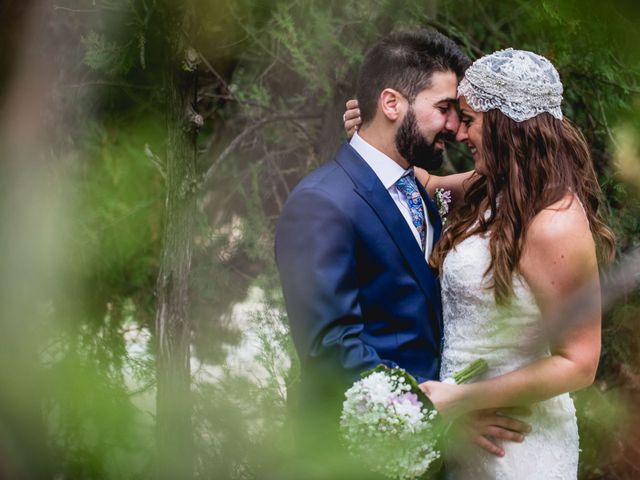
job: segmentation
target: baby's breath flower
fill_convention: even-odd
[[[350,452],[363,461],[368,468],[393,479],[410,479],[419,477],[427,470],[430,464],[440,456],[440,452],[436,450],[436,437],[433,431],[433,423],[437,415],[435,409],[428,408],[419,401],[417,392],[412,391],[412,387],[405,379],[406,371],[387,370],[374,371],[356,383],[347,391],[341,418],[341,431]]]
[[[350,453],[363,461],[365,466],[390,478],[399,480],[412,479],[422,476],[433,462],[440,457],[440,452],[436,449],[438,413],[431,404],[425,405],[420,399],[428,402],[414,378],[401,368],[390,369],[382,365],[367,373],[346,392],[340,422],[341,432]],[[478,359],[454,375],[451,383],[465,383],[488,369],[485,359]],[[440,192],[441,196],[451,192]],[[444,196],[450,203],[450,197]]]

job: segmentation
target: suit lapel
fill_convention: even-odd
[[[350,145],[345,144],[336,156],[336,160],[348,174],[354,183],[356,193],[362,197],[374,211],[383,224],[396,245],[405,259],[426,296],[430,299],[434,293],[434,279],[425,260],[424,253],[416,241],[414,236],[401,213],[385,188],[374,172]],[[436,237],[435,225],[439,224],[439,217],[434,220],[431,213],[428,213],[434,227],[434,242]],[[421,193],[425,199],[425,204],[430,201],[422,188]],[[438,226],[437,235],[440,231],[440,226]]]

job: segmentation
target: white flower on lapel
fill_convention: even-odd
[[[449,212],[449,206],[452,200],[451,194],[451,190],[445,190],[441,188],[437,188],[435,191],[435,203],[437,207],[439,214],[441,218],[443,227],[445,227],[447,219],[446,217]]]

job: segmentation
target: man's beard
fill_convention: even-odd
[[[431,143],[422,135],[418,127],[414,110],[410,106],[395,136],[395,146],[402,157],[412,166],[422,168],[426,170],[436,170],[442,165],[442,150],[436,149],[435,143],[440,140],[444,140],[445,134],[438,134]]]

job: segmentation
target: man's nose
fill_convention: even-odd
[[[445,131],[455,134],[458,130],[461,124],[460,119],[457,112],[454,108],[451,108],[449,114],[448,112],[447,119],[445,125]]]

